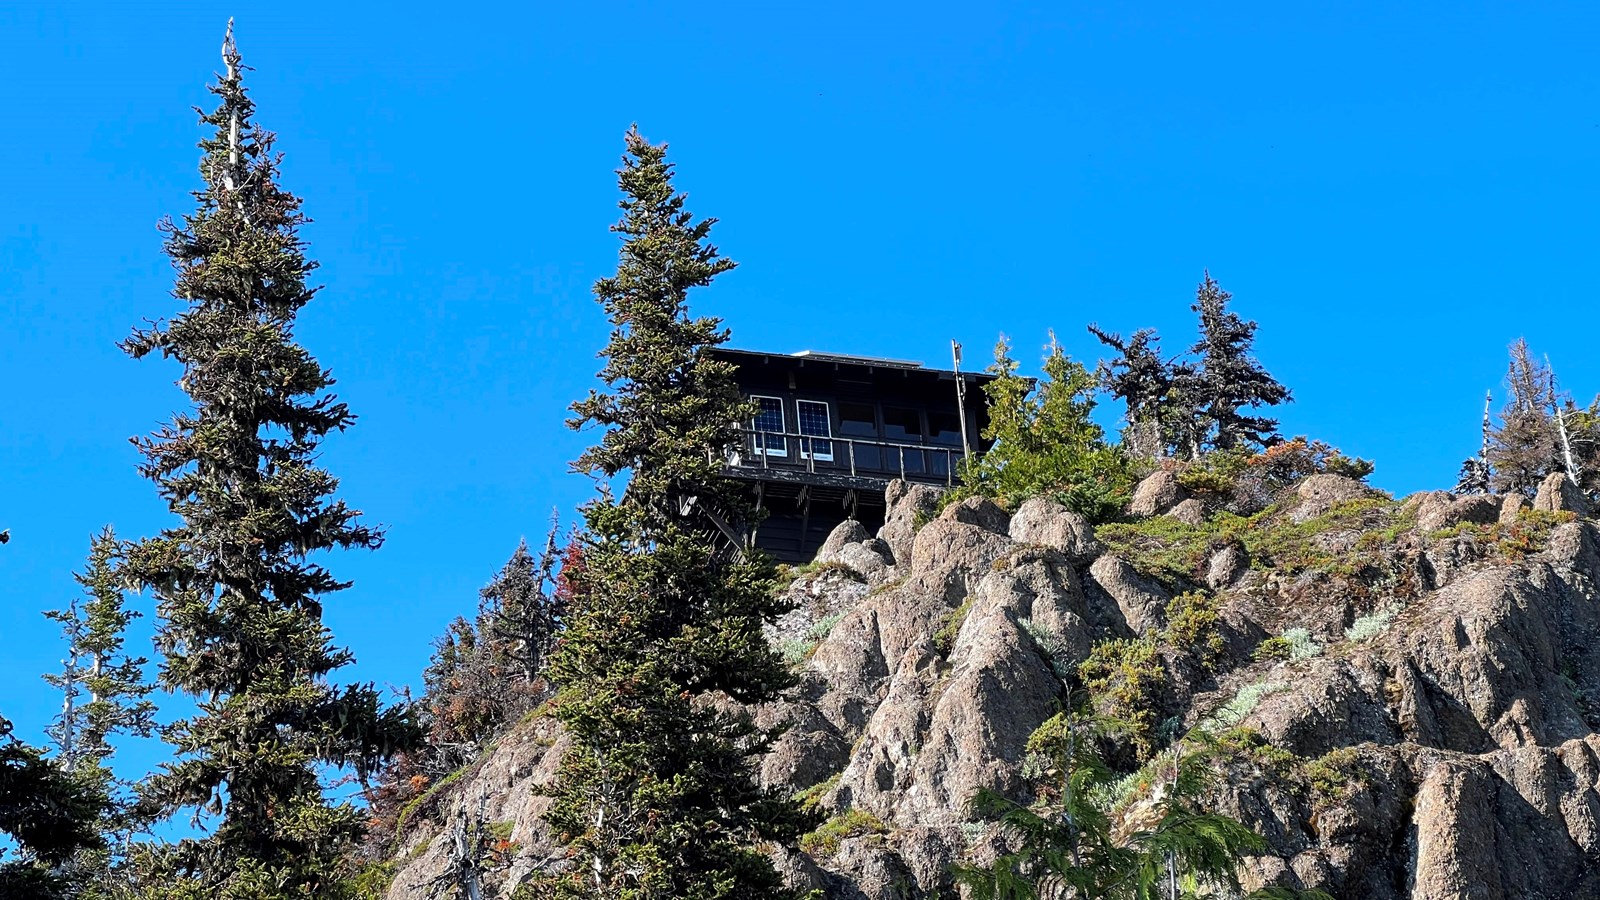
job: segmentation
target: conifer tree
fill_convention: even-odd
[[[334,379],[293,337],[295,317],[317,291],[306,282],[314,267],[297,232],[305,220],[299,198],[279,187],[273,136],[255,123],[230,25],[222,50],[226,72],[211,89],[221,102],[201,120],[216,131],[204,140],[198,208],[179,224],[165,223],[166,250],[177,272],[175,295],[189,305],[175,318],[135,332],[121,345],[135,359],[156,352],[182,365],[180,385],[193,404],[151,437],[135,441],[145,458],[140,471],[155,483],[179,523],[127,548],[123,571],[156,598],[162,686],[197,699],[197,714],[166,730],[178,758],[144,783],[139,807],[160,817],[195,808],[213,817],[207,834],[182,841],[159,861],[147,890],[154,896],[214,899],[331,896],[340,854],[360,832],[362,814],[350,804],[328,802],[318,772],[324,767],[347,767],[363,778],[391,751],[413,739],[408,709],[385,708],[372,685],[334,686],[328,676],[351,661],[351,653],[335,646],[321,618],[325,597],[347,587],[307,555],[335,548],[377,548],[382,536],[334,494],[339,482],[316,464],[319,442],[355,418],[328,390]]]
[[[86,571],[75,576],[87,599],[81,605],[75,598],[66,609],[47,612],[46,616],[61,623],[68,646],[63,672],[44,677],[64,695],[63,709],[49,732],[58,749],[57,763],[107,798],[107,805],[99,818],[98,829],[107,842],[104,850],[82,850],[60,870],[81,897],[107,889],[113,879],[121,881],[122,854],[134,832],[126,790],[108,765],[114,750],[109,739],[116,735],[150,736],[154,727],[155,704],[147,696],[155,689],[144,677],[145,658],[131,656],[124,649],[127,625],[140,614],[127,608],[115,568],[121,549],[110,526],[93,539]]]
[[[1491,492],[1493,474],[1489,459],[1492,437],[1491,410],[1492,392],[1486,392],[1482,422],[1480,452],[1476,457],[1470,457],[1464,461],[1458,475],[1458,482],[1454,489],[1455,494],[1485,494]]]
[[[1493,480],[1495,489],[1502,492],[1532,495],[1546,475],[1562,468],[1560,431],[1553,413],[1557,403],[1551,373],[1547,366],[1534,359],[1525,339],[1520,339],[1511,346],[1506,383],[1510,396],[1500,414],[1498,426],[1492,431],[1488,459],[1494,473]]]
[[[1126,340],[1116,333],[1104,331],[1092,324],[1087,328],[1095,337],[1118,353],[1118,357],[1099,363],[1096,373],[1102,387],[1126,404],[1126,427],[1122,443],[1131,455],[1148,458],[1159,455],[1164,449],[1163,422],[1170,419],[1169,405],[1175,369],[1160,357],[1158,332],[1148,328],[1137,330]]]
[[[1044,378],[1036,382],[1017,374],[1018,363],[1010,356],[1010,343],[1002,336],[995,349],[995,361],[987,370],[996,377],[984,385],[990,417],[983,436],[994,444],[989,451],[971,462],[963,472],[963,487],[952,496],[957,499],[970,493],[983,494],[1012,507],[1033,496],[1049,496],[1094,521],[1105,521],[1119,512],[1133,483],[1126,456],[1105,442],[1103,429],[1092,420],[1096,379],[1083,366],[1065,354],[1053,337],[1043,362]]]
[[[558,714],[573,742],[558,771],[547,819],[569,847],[568,869],[544,873],[524,890],[538,898],[737,900],[789,896],[757,842],[794,839],[803,822],[792,800],[757,785],[752,761],[769,747],[776,732],[756,726],[747,706],[776,698],[795,680],[761,631],[785,606],[772,596],[773,566],[764,555],[731,547],[717,534],[755,519],[753,506],[721,478],[721,468],[751,410],[736,388],[732,367],[707,353],[729,337],[716,318],[690,316],[686,294],[735,266],[707,241],[714,219],[695,219],[674,187],[665,145],[652,145],[631,128],[619,177],[622,217],[612,230],[623,238],[617,273],[596,283],[595,292],[613,327],[600,377],[606,386],[574,405],[573,426],[604,429],[599,441],[574,466],[600,480],[602,494],[584,507],[583,563],[562,640],[551,661]],[[620,499],[604,486],[620,475],[629,480]]]
[[[71,896],[72,885],[60,870],[77,855],[103,847],[96,827],[105,809],[106,799],[94,784],[46,759],[41,751],[14,738],[11,722],[0,716],[0,840],[0,897],[54,900]]]
[[[532,684],[543,671],[565,613],[564,602],[557,585],[557,570],[561,555],[556,543],[557,527],[553,523],[540,556],[534,557],[524,540],[492,582],[482,590],[480,617],[487,625],[501,652],[515,665],[524,684]]]
[[[1027,766],[1040,774],[1034,785],[1038,799],[1028,807],[990,791],[980,791],[973,801],[973,812],[998,824],[1008,837],[1001,845],[1015,848],[986,866],[956,865],[952,872],[971,900],[1065,900],[1072,897],[1105,900],[1173,900],[1210,896],[1238,896],[1239,885],[1234,871],[1242,856],[1265,846],[1263,839],[1240,822],[1206,809],[1200,797],[1216,780],[1203,742],[1180,742],[1152,763],[1150,773],[1155,782],[1139,809],[1123,809],[1114,826],[1108,803],[1116,777],[1095,751],[1106,723],[1067,711],[1046,722],[1029,738]],[[1327,898],[1320,892],[1295,893],[1269,890],[1248,895],[1253,898]]]
[[[86,570],[74,576],[87,597],[81,607],[76,599],[66,609],[47,612],[45,616],[61,623],[68,645],[68,658],[63,673],[45,676],[47,681],[64,693],[63,711],[49,732],[60,751],[59,759],[66,768],[84,771],[109,783],[110,775],[105,765],[114,752],[108,738],[118,734],[149,736],[154,726],[155,704],[147,698],[154,688],[144,677],[145,657],[133,657],[125,651],[126,628],[140,613],[127,609],[115,567],[121,551],[113,530],[108,526],[92,540]]]
[[[1199,316],[1201,335],[1190,351],[1198,356],[1198,366],[1175,379],[1187,403],[1207,425],[1211,446],[1218,450],[1265,446],[1276,438],[1277,420],[1267,417],[1247,415],[1242,410],[1274,405],[1291,400],[1290,391],[1270,376],[1251,353],[1257,322],[1246,322],[1226,307],[1232,295],[1225,291],[1206,273],[1192,308]]]

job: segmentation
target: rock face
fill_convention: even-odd
[[[1504,506],[1503,500],[1491,495],[1468,495],[1459,497],[1443,492],[1432,492],[1423,496],[1417,510],[1418,528],[1425,532],[1435,532],[1465,523],[1474,524],[1491,524],[1500,520]]]
[[[1188,493],[1179,483],[1175,474],[1166,470],[1158,470],[1141,481],[1135,489],[1129,508],[1130,514],[1137,517],[1146,517],[1166,513],[1181,502],[1188,498]]]
[[[1568,511],[1587,516],[1589,505],[1581,492],[1562,473],[1556,472],[1547,476],[1540,486],[1533,504],[1534,509],[1544,511]]]
[[[886,510],[885,523],[880,529],[877,537],[887,545],[890,563],[895,564],[908,557],[918,518],[930,516],[936,508],[942,492],[938,488],[896,480],[891,483],[886,492]]]
[[[1356,585],[1361,566],[1340,566],[1369,535],[1336,530],[1308,538],[1338,575],[1319,579],[1273,559],[1289,551],[1230,538],[1202,548],[1191,582],[1162,581],[1108,531],[1109,552],[1082,518],[1047,500],[1028,500],[1011,515],[988,501],[971,499],[934,513],[938,495],[899,486],[878,539],[847,523],[828,538],[826,566],[801,577],[787,589],[797,608],[776,625],[772,638],[795,653],[802,684],[791,699],[756,711],[762,724],[792,723],[759,768],[763,784],[812,793],[825,815],[853,814],[872,823],[815,858],[790,847],[772,850],[790,884],[821,890],[827,900],[905,900],[952,897],[949,864],[994,852],[966,805],[979,788],[1027,799],[1021,768],[1027,737],[1062,705],[1077,664],[1105,638],[1162,634],[1178,591],[1206,590],[1217,598],[1226,650],[1210,670],[1173,663],[1175,720],[1187,727],[1231,699],[1232,727],[1248,729],[1279,754],[1324,767],[1319,787],[1295,787],[1255,758],[1234,759],[1213,803],[1262,833],[1268,846],[1240,866],[1245,887],[1319,888],[1340,899],[1600,897],[1600,531],[1589,521],[1556,524],[1541,547],[1507,556],[1487,556],[1481,537],[1509,506],[1499,498],[1426,494],[1406,501],[1416,525],[1385,550],[1398,572]],[[522,849],[488,894],[506,900],[518,880],[551,857],[536,789],[553,773],[563,740],[548,718],[520,724],[450,789],[438,812],[406,830],[389,900],[422,900],[445,865],[450,815],[482,801]],[[1302,483],[1277,515],[1301,524],[1374,493],[1357,482],[1319,475]],[[1147,483],[1144,508],[1168,515],[1185,500],[1171,483]],[[1262,640],[1297,627],[1306,631],[1294,655],[1254,657]],[[1546,505],[1570,503],[1551,486]]]
[[[1032,498],[1022,504],[1010,521],[1009,536],[1018,543],[1042,545],[1060,552],[1073,564],[1081,564],[1092,560],[1103,551],[1094,534],[1094,529],[1084,517],[1053,501],[1043,498]]]
[[[1317,474],[1304,479],[1296,487],[1296,493],[1301,502],[1292,515],[1296,521],[1305,521],[1325,514],[1339,504],[1372,497],[1377,493],[1361,482],[1347,477],[1330,474]]]

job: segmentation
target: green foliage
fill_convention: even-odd
[[[1104,800],[1113,775],[1095,752],[1100,726],[1070,714],[1061,714],[1042,725],[1029,741],[1029,753],[1035,759],[1037,803],[1027,808],[991,792],[982,792],[972,801],[974,814],[999,824],[1016,850],[983,867],[958,865],[952,872],[970,900],[1037,900],[1070,896],[1122,900],[1157,900],[1171,877],[1181,883],[1184,898],[1238,889],[1234,871],[1241,856],[1265,846],[1260,837],[1235,820],[1202,810],[1202,795],[1216,781],[1203,745],[1176,748],[1146,774],[1163,787],[1135,825],[1125,816],[1115,824]]]
[[[97,829],[105,839],[106,848],[80,851],[57,871],[78,893],[123,880],[112,871],[123,866],[123,850],[136,828],[131,819],[131,800],[125,785],[117,780],[108,762],[114,754],[112,736],[148,737],[154,729],[155,704],[147,698],[154,688],[143,676],[144,657],[133,657],[125,651],[125,628],[139,614],[126,608],[116,569],[121,550],[109,526],[92,540],[87,568],[75,577],[85,593],[82,604],[75,598],[65,609],[46,612],[45,616],[60,623],[68,646],[63,671],[44,678],[64,695],[63,709],[48,732],[58,748],[56,763],[108,801],[98,818]]]
[[[780,565],[775,568],[774,593],[779,594],[785,593],[798,581],[809,578],[813,579],[834,575],[859,583],[865,583],[865,578],[858,572],[844,563],[835,561],[818,561],[814,561],[796,566]]]
[[[1003,337],[995,348],[995,362],[988,370],[998,377],[983,386],[989,402],[990,420],[982,436],[995,443],[989,452],[972,460],[963,470],[961,487],[945,496],[947,504],[974,495],[989,496],[1009,509],[1034,496],[1049,497],[1097,522],[1118,516],[1133,486],[1133,467],[1122,450],[1106,443],[1102,428],[1092,420],[1096,380],[1086,369],[1053,345],[1043,364],[1045,377],[1036,384],[1017,374],[1017,363],[1009,355],[1009,344]]]
[[[1243,448],[1208,453],[1178,469],[1176,480],[1191,493],[1219,499],[1227,498],[1232,494],[1254,455]]]
[[[371,863],[361,867],[356,873],[348,878],[343,887],[344,895],[351,900],[384,900],[397,873],[398,867],[394,860]]]
[[[1322,652],[1322,646],[1313,639],[1309,631],[1304,628],[1291,628],[1284,631],[1282,635],[1266,639],[1259,644],[1254,654],[1255,659],[1260,660],[1274,659],[1296,661],[1317,656]]]
[[[1363,642],[1385,631],[1399,610],[1398,606],[1391,606],[1373,613],[1359,617],[1346,629],[1345,634],[1346,639],[1351,642]]]
[[[1226,646],[1218,629],[1219,619],[1216,595],[1198,591],[1190,591],[1173,598],[1167,609],[1168,622],[1163,638],[1174,647],[1192,652],[1203,666],[1209,667],[1215,664]]]
[[[1215,710],[1207,718],[1205,727],[1213,729],[1235,727],[1253,711],[1264,697],[1287,690],[1288,686],[1285,682],[1262,680],[1249,684],[1242,688],[1227,702]]]
[[[809,815],[817,815],[821,813],[821,802],[823,797],[836,788],[842,777],[842,773],[836,773],[824,781],[796,793],[793,798],[801,810]]]
[[[1089,657],[1079,664],[1078,674],[1099,716],[1124,723],[1139,755],[1145,758],[1154,750],[1157,716],[1167,680],[1166,669],[1154,640],[1145,638],[1115,639],[1099,642],[1092,649]]]
[[[1307,761],[1302,767],[1301,772],[1303,779],[1315,798],[1324,803],[1336,802],[1344,797],[1353,786],[1363,781],[1365,777],[1365,769],[1357,752],[1351,748],[1339,748],[1313,760]]]
[[[1258,661],[1271,660],[1289,660],[1293,647],[1287,638],[1280,636],[1264,639],[1256,648],[1253,654],[1253,658]]]
[[[1368,781],[1368,771],[1357,750],[1348,747],[1336,749],[1320,757],[1309,759],[1271,745],[1257,729],[1239,726],[1224,732],[1214,744],[1214,752],[1220,760],[1245,761],[1255,766],[1278,788],[1307,802],[1315,809],[1324,809],[1338,804]]]
[[[1349,457],[1339,454],[1328,457],[1324,464],[1324,472],[1357,480],[1364,480],[1375,471],[1375,462],[1355,457]]]
[[[1046,663],[1059,678],[1067,680],[1076,674],[1076,668],[1073,663],[1071,648],[1060,634],[1028,617],[1018,619],[1017,625],[1030,637]]]
[[[1429,534],[1430,541],[1470,535],[1483,540],[1505,559],[1514,561],[1542,552],[1547,548],[1551,532],[1559,525],[1576,521],[1576,515],[1569,511],[1550,511],[1523,507],[1509,524],[1498,522],[1489,524],[1463,523]]]
[[[829,819],[816,829],[804,835],[800,841],[800,848],[815,859],[824,860],[832,857],[838,852],[841,842],[845,839],[885,834],[888,830],[880,818],[869,811],[856,808],[851,808]]]
[[[968,595],[959,606],[946,612],[941,618],[933,636],[933,645],[937,653],[944,658],[948,658],[953,649],[961,629],[975,602],[975,596]]]
[[[1347,457],[1325,442],[1297,436],[1289,440],[1275,442],[1260,452],[1237,448],[1214,451],[1178,465],[1176,476],[1179,483],[1191,492],[1237,513],[1246,514],[1257,512],[1271,505],[1291,486],[1305,477],[1318,474],[1337,474],[1361,480],[1375,469],[1370,461]]]
[[[1296,523],[1276,506],[1248,516],[1222,511],[1193,526],[1162,515],[1134,522],[1102,525],[1095,534],[1110,550],[1127,559],[1142,573],[1172,585],[1183,586],[1203,583],[1208,561],[1214,553],[1231,543],[1243,547],[1253,567],[1274,569],[1289,575],[1310,571],[1350,574],[1369,562],[1380,562],[1382,546],[1394,540],[1379,540],[1383,535],[1408,530],[1413,520],[1393,501],[1377,498],[1340,503],[1323,515]],[[1326,533],[1346,530],[1364,533],[1355,553],[1329,551],[1318,538]]]
[[[1227,307],[1232,296],[1207,274],[1198,289],[1192,310],[1199,316],[1200,338],[1190,349],[1199,363],[1186,377],[1179,376],[1175,390],[1194,412],[1197,422],[1187,442],[1196,450],[1206,441],[1214,450],[1227,451],[1248,445],[1269,446],[1276,440],[1276,419],[1245,414],[1243,410],[1276,405],[1291,400],[1290,391],[1271,377],[1251,353],[1257,324],[1245,321]]]
[[[295,317],[316,293],[298,229],[305,221],[298,198],[280,188],[272,135],[256,125],[230,32],[224,48],[227,72],[212,90],[221,104],[203,119],[216,133],[204,140],[199,207],[179,224],[166,223],[166,250],[178,273],[174,295],[189,304],[177,317],[134,332],[121,346],[135,359],[156,352],[179,363],[191,407],[138,446],[145,459],[140,472],[155,483],[179,524],[127,548],[122,571],[156,600],[163,687],[197,698],[197,713],[166,730],[178,758],[141,785],[140,813],[169,818],[197,808],[216,817],[210,832],[180,841],[149,875],[152,891],[217,900],[323,894],[336,888],[340,855],[361,833],[363,813],[349,802],[330,802],[320,775],[332,766],[366,778],[390,755],[417,739],[407,708],[386,708],[373,685],[335,686],[328,676],[352,661],[350,652],[336,647],[321,618],[325,599],[347,586],[309,558],[335,548],[377,548],[383,537],[334,495],[339,481],[317,464],[321,439],[355,421],[347,406],[328,392],[334,379],[293,337]]]
[[[104,846],[98,830],[108,804],[101,781],[78,772],[63,771],[36,749],[14,739],[11,723],[0,716],[0,837],[21,853],[18,859],[6,861],[0,856],[0,897],[37,898],[44,900],[69,897],[72,887],[59,870],[73,859]]]
[[[674,186],[664,146],[652,145],[631,129],[620,177],[623,216],[612,229],[624,238],[616,275],[596,282],[595,292],[613,326],[600,377],[606,386],[573,405],[573,428],[601,428],[600,439],[575,464],[603,485],[626,475],[628,487],[619,499],[607,489],[584,507],[583,558],[563,639],[550,660],[551,677],[560,687],[554,710],[573,742],[556,773],[546,818],[573,865],[564,871],[539,873],[518,894],[543,899],[790,897],[758,843],[796,840],[809,821],[789,796],[757,785],[752,762],[770,747],[779,729],[758,727],[748,707],[776,699],[796,678],[762,630],[789,606],[773,593],[776,570],[763,554],[732,552],[713,522],[747,525],[759,514],[742,490],[721,477],[722,462],[738,439],[737,423],[750,417],[730,366],[707,352],[728,338],[717,319],[690,317],[686,293],[734,267],[707,241],[713,220],[694,220]]]

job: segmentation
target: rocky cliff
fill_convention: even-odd
[[[1050,501],[1031,500],[1011,514],[980,498],[939,508],[932,489],[895,484],[887,523],[876,537],[847,522],[787,589],[797,606],[772,635],[804,675],[798,694],[760,716],[793,724],[761,766],[762,780],[791,787],[829,819],[799,850],[773,850],[788,878],[849,900],[948,896],[950,863],[991,854],[997,835],[967,814],[967,800],[982,786],[1025,799],[1024,743],[1081,685],[1079,664],[1094,655],[1148,728],[1152,747],[1201,724],[1218,736],[1216,804],[1266,836],[1271,849],[1241,866],[1245,886],[1318,887],[1340,898],[1558,898],[1600,896],[1600,599],[1600,537],[1578,498],[1552,478],[1536,500],[1427,493],[1396,501],[1338,475],[1312,475],[1251,516],[1219,512],[1160,471],[1139,486],[1128,523],[1098,528]],[[451,822],[477,810],[503,834],[505,865],[489,879],[503,897],[550,852],[536,788],[550,777],[564,742],[551,719],[534,717],[511,730],[402,827],[391,900],[432,896],[450,856]],[[1134,809],[1143,788],[1138,750],[1128,749],[1124,800]]]

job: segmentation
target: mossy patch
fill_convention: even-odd
[[[942,618],[933,636],[933,644],[936,651],[942,658],[948,658],[953,649],[961,628],[974,605],[975,598],[969,595],[960,606],[947,612]]]
[[[844,839],[886,834],[888,829],[879,817],[869,811],[853,808],[829,819],[815,830],[800,838],[800,848],[815,859],[831,858],[837,853]]]

